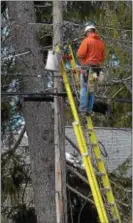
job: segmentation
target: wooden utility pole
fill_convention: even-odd
[[[66,188],[66,171],[65,150],[65,136],[64,115],[64,102],[62,98],[57,96],[54,101],[55,116],[55,120],[54,123],[55,129],[54,134],[55,132],[55,177],[56,197],[56,222],[59,223],[67,223],[67,209]],[[62,42],[61,35],[61,30],[63,21],[62,14],[62,1],[53,1],[53,47],[57,44]],[[54,87],[56,90],[56,92],[61,92],[62,90],[61,78],[55,78],[54,81]],[[57,76],[57,73],[54,74]]]

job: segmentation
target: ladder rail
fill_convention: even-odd
[[[86,172],[90,185],[95,203],[98,213],[100,221],[105,223],[109,223],[107,215],[102,198],[98,185],[96,177],[94,173],[94,172],[90,157],[83,154],[87,154],[88,152],[86,142],[83,133],[78,115],[73,97],[67,75],[64,68],[64,64],[65,63],[61,62],[61,72],[66,90],[67,92],[68,98],[72,111],[75,122],[73,124],[74,129],[80,149],[81,155],[83,155],[83,159],[85,166]]]
[[[102,173],[103,173],[105,174],[101,176],[101,180],[104,187],[105,188],[109,188],[111,189],[106,191],[106,196],[109,203],[114,203],[114,206],[111,206],[110,211],[111,209],[112,216],[114,216],[118,218],[119,219],[119,223],[121,223],[121,221],[119,213],[115,200],[112,190],[111,186],[106,169],[104,163],[104,161],[102,161],[97,163],[99,171]],[[91,132],[91,136],[89,133],[89,138],[91,143],[94,145],[93,148],[94,153],[96,158],[98,159],[99,157],[101,160],[102,155],[101,157],[101,152],[99,147],[98,142],[95,131],[94,130]],[[87,129],[93,129],[92,120],[91,122],[91,117],[87,117]]]

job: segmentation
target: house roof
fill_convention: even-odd
[[[95,129],[97,136],[98,140],[102,143],[104,147],[100,146],[102,152],[104,153],[104,149],[105,148],[107,155],[107,157],[103,157],[108,171],[111,172],[115,170],[124,162],[131,156],[132,152],[132,134],[131,129],[121,129],[104,127],[96,127]],[[67,126],[66,129],[66,134],[77,146],[77,143],[75,135],[72,127],[71,126]],[[74,153],[74,150],[70,144],[71,143],[66,142],[66,151],[69,153]],[[126,175],[131,176],[131,167],[130,167],[127,172]]]
[[[95,129],[98,140],[99,141],[101,142],[103,146],[100,145],[100,148],[103,154],[107,155],[107,157],[103,157],[106,167],[109,172],[113,172],[115,170],[127,160],[132,154],[132,130],[128,128],[116,129],[118,128],[100,127],[96,127],[93,129]],[[68,138],[72,140],[71,141],[78,146],[74,131],[72,126],[66,126],[65,129],[65,133]],[[66,140],[65,144],[66,154],[66,159],[70,159],[73,160],[74,156],[70,156],[74,154],[76,150],[75,150],[70,143]],[[26,133],[21,141],[20,148],[25,147],[26,151],[27,150],[26,154],[27,154],[26,162],[29,163],[30,161],[28,149],[28,139],[26,135]],[[130,166],[125,174],[126,176],[131,177],[132,172],[131,168],[131,164],[130,162]],[[90,156],[92,153],[91,148],[88,141],[88,151],[90,152]],[[81,160],[81,158],[78,154],[75,159]],[[17,134],[16,136],[16,140],[18,138]]]

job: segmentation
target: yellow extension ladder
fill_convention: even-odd
[[[64,84],[67,94],[74,120],[72,124],[73,124],[74,131],[76,136],[79,148],[83,161],[88,180],[92,193],[96,208],[98,213],[99,219],[101,223],[109,223],[113,222],[118,223],[122,223],[119,213],[111,187],[110,183],[102,157],[95,131],[93,127],[92,121],[90,116],[86,117],[86,123],[87,123],[85,127],[87,130],[90,143],[93,149],[94,154],[96,163],[97,163],[97,172],[94,168],[92,163],[91,158],[88,152],[87,140],[84,131],[83,126],[82,128],[80,117],[78,113],[73,95],[68,76],[68,71],[72,76],[73,74],[73,70],[75,74],[75,80],[77,84],[79,81],[78,77],[79,77],[71,45],[67,45],[67,52],[69,53],[71,69],[67,71],[65,65],[65,61],[62,56],[62,59],[60,63],[60,69]],[[56,50],[57,53],[62,53],[61,48],[57,45]],[[100,186],[102,183],[102,189]]]

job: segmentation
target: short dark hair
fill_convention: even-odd
[[[93,32],[97,31],[93,28],[92,28],[88,31]]]

